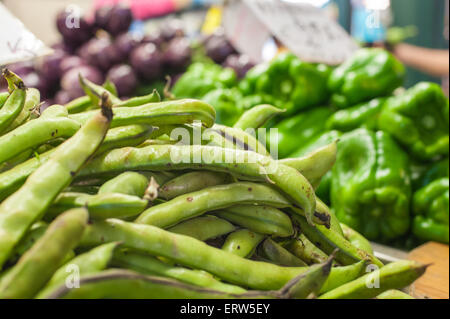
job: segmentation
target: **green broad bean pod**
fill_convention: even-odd
[[[112,117],[110,106],[106,100],[101,110],[93,117],[71,138],[57,148],[51,155],[49,160],[32,173],[23,186],[0,204],[0,248],[0,269],[10,256],[14,248],[23,237],[32,224],[42,217],[48,207],[63,189],[69,185],[78,171],[99,147],[109,128]]]
[[[173,179],[162,185],[159,191],[159,196],[164,199],[170,200],[182,195],[202,190],[202,189],[219,185],[229,184],[234,181],[231,175],[224,173],[205,171],[194,171],[179,176]]]
[[[19,114],[14,120],[8,127],[5,132],[9,132],[22,125],[30,119],[31,114],[38,106],[40,102],[40,93],[37,89],[33,88],[26,88],[26,98],[22,110]]]
[[[99,189],[98,194],[117,193],[128,195],[135,196],[142,198],[143,197],[148,186],[149,181],[147,177],[139,173],[135,172],[125,172],[110,180],[103,184]]]
[[[318,187],[322,179],[332,168],[336,161],[337,151],[337,142],[335,142],[320,148],[307,155],[303,157],[297,158],[291,158],[280,160],[282,164],[292,167],[296,169],[308,179],[312,185],[316,188]]]
[[[22,82],[22,85],[14,90],[8,97],[3,106],[0,110],[0,134],[4,133],[17,117],[21,112],[24,106],[25,101],[26,97],[26,90]],[[4,152],[1,147],[2,153]]]
[[[245,182],[221,185],[208,188],[192,193],[182,195],[162,204],[151,207],[145,211],[134,221],[139,224],[145,224],[159,227],[166,228],[188,219],[199,216],[208,212],[224,208],[238,204],[256,204],[273,206],[278,207],[285,207],[290,205],[289,201],[281,194],[275,190],[265,185],[261,184]]]
[[[316,200],[314,190],[310,183],[298,171],[259,154],[247,151],[240,151],[207,146],[189,146],[155,145],[143,148],[124,148],[109,152],[95,159],[80,172],[80,176],[92,175],[125,170],[171,170],[196,169],[209,170],[230,173],[244,180],[269,182],[279,189],[291,199],[293,206],[301,207],[310,224],[314,224]],[[223,156],[233,159],[239,159],[239,164],[228,161]],[[324,223],[330,222],[327,219]]]
[[[61,137],[72,137],[80,128],[80,124],[74,121],[64,117],[52,118],[46,118],[42,117],[31,121],[0,137],[0,164],[10,159],[26,150],[35,148],[51,140]]]
[[[266,105],[260,105],[253,107],[242,114],[238,121],[235,123],[233,127],[245,130],[249,128],[257,129],[264,126],[270,119],[285,112],[285,110],[280,109],[271,105],[264,104]]]
[[[112,260],[115,251],[119,245],[118,243],[108,243],[94,248],[87,252],[79,255],[58,269],[44,287],[36,296],[37,299],[42,299],[52,294],[54,290],[62,284],[65,283],[70,271],[77,267],[77,274],[84,276],[96,273],[106,269]]]
[[[305,262],[294,255],[280,245],[269,238],[267,238],[260,247],[261,256],[280,266],[293,267],[303,267],[308,265]]]
[[[86,209],[78,209],[69,211],[62,215],[53,222],[42,237],[22,256],[14,267],[1,279],[0,286],[0,298],[12,299],[21,298],[32,298],[45,284],[51,277],[65,257],[78,243],[82,236],[88,220],[88,215]]]
[[[321,299],[368,299],[373,298],[386,291],[393,289],[403,288],[411,284],[421,276],[426,270],[428,266],[417,262],[405,260],[392,263],[341,286],[324,294],[319,297]]]
[[[129,251],[118,251],[114,257],[113,265],[121,267],[148,275],[154,275],[166,277],[178,280],[185,283],[194,285],[196,286],[208,288],[227,293],[243,293],[247,291],[241,287],[221,282],[205,271],[199,270],[193,270],[181,267],[173,266],[163,262],[156,258],[148,255]]]
[[[240,229],[228,235],[222,247],[222,250],[244,258],[251,257],[255,251],[257,247],[262,241],[264,239],[264,235],[258,234],[246,229]]]
[[[283,244],[285,248],[299,258],[309,264],[323,263],[328,259],[328,255],[326,254],[316,246],[303,234],[299,234],[297,238],[289,240],[289,241]]]
[[[203,241],[216,238],[227,234],[232,232],[236,230],[236,226],[225,220],[211,215],[207,216],[197,217],[178,224],[168,229],[168,231],[178,234],[189,236],[197,239]]]
[[[92,195],[77,193],[61,193],[49,208],[46,214],[45,218],[51,219],[63,212],[69,209],[75,208],[84,207],[88,210],[91,219],[124,218],[136,216],[143,212],[148,205],[148,201],[135,196],[115,193],[109,193]]]
[[[122,102],[118,104],[115,104],[114,107],[134,107],[144,105],[144,104],[155,103],[161,102],[161,98],[156,88],[153,92],[147,95],[143,96],[134,97]]]
[[[248,229],[257,233],[279,237],[288,237],[294,235],[294,230],[292,222],[289,216],[276,208],[267,206],[243,205],[235,205],[214,213],[214,214],[235,224]]]
[[[139,250],[153,255],[165,257],[181,265],[204,270],[233,284],[254,289],[268,290],[281,288],[290,280],[307,271],[308,267],[282,267],[267,263],[248,260],[210,246],[199,240],[186,236],[174,234],[154,226],[136,224],[114,219],[93,222],[88,228],[80,245],[89,247],[102,244],[106,242],[122,242],[125,247]],[[356,274],[355,265],[348,267],[337,267],[333,269],[327,281],[329,287],[335,287],[335,282],[342,284],[348,280],[353,280],[359,276],[361,270]]]
[[[295,215],[293,217],[300,227],[300,231],[306,235],[312,242],[326,253],[331,254],[335,249],[339,249],[336,255],[336,260],[343,265],[349,265],[362,260],[368,261],[379,267],[383,267],[383,263],[374,256],[352,245],[345,237],[334,231],[319,225],[313,227],[307,223],[305,218],[301,216]]]
[[[140,106],[132,107],[115,107],[113,111],[114,113],[114,118],[112,122],[112,127],[117,127],[137,124],[141,124],[157,126],[162,125],[174,125],[191,123],[195,121],[200,121],[206,127],[210,127],[214,124],[215,118],[215,111],[213,107],[206,103],[196,100],[185,99],[181,100],[156,103],[151,103]],[[82,124],[89,120],[97,111],[93,110],[87,112],[69,115],[70,118]]]

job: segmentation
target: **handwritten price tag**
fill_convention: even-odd
[[[260,40],[259,31],[264,38],[267,29],[273,35],[277,37],[280,42],[300,58],[305,61],[311,62],[324,63],[332,65],[340,64],[352,55],[358,48],[358,46],[344,29],[324,12],[320,9],[308,4],[300,3],[295,3],[279,0],[242,0],[242,6],[248,8],[259,22],[251,28],[242,27],[249,24],[249,23],[239,17],[239,13],[234,18],[236,19],[234,29],[240,29],[239,38],[245,38],[251,42],[253,37]],[[239,47],[244,49],[250,45],[241,40]],[[256,50],[254,46],[252,53]]]
[[[4,5],[0,3],[0,65],[4,65],[15,62],[27,60],[40,56],[51,53],[51,49],[45,46],[43,42],[35,37],[30,31],[26,29],[22,22],[20,21],[9,12]]]

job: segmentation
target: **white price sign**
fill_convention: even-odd
[[[12,15],[3,4],[0,3],[0,65],[5,65],[10,63],[32,59],[36,57],[51,53],[51,49],[45,46],[43,42],[37,38],[24,26],[22,22]]]
[[[307,3],[295,2],[291,2],[280,0],[243,0],[241,5],[247,7],[252,13],[259,22],[258,24],[252,23],[253,27],[251,28],[242,27],[250,23],[239,16],[239,11],[234,10],[234,18],[236,19],[234,29],[240,29],[239,38],[245,38],[252,42],[252,38],[259,39],[258,32],[261,32],[262,37],[266,36],[267,30],[281,42],[285,46],[304,61],[322,63],[333,65],[339,64],[346,60],[358,49],[358,45],[353,40],[350,36],[340,25],[322,10]],[[246,48],[250,45],[243,42],[234,41],[239,49],[246,53]],[[252,32],[252,35],[248,35],[242,34]],[[233,1],[230,6],[236,6]],[[228,21],[232,21],[231,17]]]

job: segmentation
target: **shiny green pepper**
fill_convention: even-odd
[[[373,132],[366,129],[358,129],[342,136],[338,146],[337,160],[332,172],[331,203],[339,220],[361,233],[370,240],[376,240],[384,242],[394,239],[403,235],[408,231],[410,224],[410,213],[411,185],[409,169],[409,159],[407,155],[388,134],[381,131]]]
[[[377,130],[378,121],[378,117],[381,111],[384,104],[385,100],[384,98],[377,98],[367,102],[346,109],[340,110],[331,116],[327,122],[327,128],[333,130],[339,130],[343,132],[348,132],[361,127],[373,130]]]
[[[175,84],[173,87],[172,92],[177,98],[193,98],[200,99],[210,91],[221,88],[230,88],[237,85],[237,74],[232,68],[224,68],[219,65],[212,63],[193,63]]]
[[[400,95],[389,98],[384,105],[378,121],[378,128],[389,133],[405,147],[413,155],[419,159],[426,160],[432,159],[437,156],[449,154],[449,102],[442,90],[440,86],[434,83],[422,82],[413,87]]]
[[[339,140],[342,135],[342,133],[338,131],[332,130],[319,135],[312,139],[307,143],[303,145],[293,153],[289,156],[294,158],[301,157],[318,149],[324,146]],[[325,204],[330,205],[330,194],[332,175],[332,171],[329,171],[322,179],[317,189],[316,190],[316,194]]]
[[[413,201],[414,214],[416,215],[413,224],[413,234],[419,238],[425,240],[431,240],[449,244],[449,181],[448,177],[435,180],[414,194]]]
[[[311,110],[286,119],[277,124],[274,128],[278,130],[275,138],[272,134],[268,135],[269,139],[268,144],[278,141],[278,150],[279,158],[294,157],[298,157],[305,154],[298,155],[296,152],[295,156],[291,156],[291,154],[300,148],[302,148],[313,139],[323,132],[325,131],[325,122],[332,113],[331,109],[325,107],[315,108]]]
[[[287,110],[289,115],[301,110],[328,102],[329,96],[327,85],[328,78],[332,68],[322,64],[313,64],[300,61],[294,54],[287,52],[280,54],[269,63],[262,64],[255,67],[247,73],[246,77],[240,82],[239,87],[243,95],[268,95],[275,99],[271,103],[280,108]]]
[[[242,98],[238,89],[235,88],[231,89],[217,89],[210,92],[205,95],[202,99],[205,102],[211,105],[215,108],[216,112],[216,123],[225,125],[229,126],[233,126],[242,114],[244,110],[241,107],[240,109],[238,101]]]
[[[338,67],[332,72],[328,82],[328,87],[333,94],[332,99],[333,104],[340,108],[345,108],[377,97],[386,96],[390,94],[397,88],[401,86],[403,82],[405,74],[405,67],[392,54],[385,50],[381,49],[361,49],[354,54],[351,58]]]

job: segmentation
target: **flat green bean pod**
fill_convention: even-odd
[[[54,149],[34,157],[14,167],[7,171],[0,173],[0,202],[12,194],[22,186],[25,182],[28,177],[40,166],[48,160],[55,150]]]
[[[22,85],[14,90],[8,97],[2,108],[0,110],[0,134],[2,134],[13,122],[21,112],[24,106],[25,101],[26,97],[26,90],[22,82]],[[0,147],[3,153],[3,149]]]
[[[80,279],[80,288],[74,289],[70,289],[63,285],[48,298],[53,299],[60,298],[67,299],[273,299],[276,295],[265,292],[251,292],[240,294],[233,294],[207,288],[195,286],[171,279],[160,277],[148,276],[125,270],[109,270],[93,275],[84,277]]]
[[[69,114],[73,114],[86,111],[88,108],[92,106],[92,104],[91,100],[89,96],[84,96],[77,98],[64,105],[67,110]]]
[[[31,225],[42,217],[48,207],[62,190],[70,184],[74,176],[85,162],[92,156],[103,140],[109,127],[112,115],[110,107],[106,100],[101,110],[90,120],[71,138],[57,148],[51,155],[49,160],[42,165],[31,175],[20,189],[0,204],[0,248],[0,268],[10,256],[14,247],[22,238]]]
[[[77,274],[83,276],[99,272],[105,269],[111,261],[115,250],[119,244],[117,243],[108,243],[94,248],[87,252],[79,255],[58,269],[47,283],[43,289],[38,292],[36,298],[40,299],[45,298],[53,293],[53,291],[66,281],[70,275],[70,271],[77,267]]]
[[[382,293],[375,298],[376,299],[415,299],[415,298],[401,291],[397,290],[389,290],[383,293]]]
[[[208,104],[198,100],[185,99],[185,100],[170,101],[157,103],[151,103],[140,106],[132,107],[115,107],[113,111],[114,113],[114,118],[112,122],[112,127],[117,127],[138,124],[143,124],[156,126],[163,125],[172,125],[191,123],[195,121],[201,121],[205,127],[210,127],[214,124],[215,118],[215,111],[213,107]],[[80,123],[84,123],[94,115],[96,111],[94,110],[88,112],[73,114],[68,117]]]
[[[32,298],[45,284],[51,277],[65,257],[78,243],[81,238],[87,223],[88,215],[86,209],[78,209],[69,211],[62,215],[53,222],[42,237],[22,256],[14,267],[1,279],[0,286],[0,298],[12,299],[19,298]]]
[[[231,175],[224,173],[205,171],[194,171],[179,176],[169,181],[160,187],[159,196],[164,199],[169,200],[185,194],[190,193],[214,186],[227,184],[231,183],[233,179]]]
[[[14,120],[8,127],[5,132],[7,132],[11,131],[23,124],[30,118],[31,112],[37,108],[40,102],[40,93],[37,89],[33,88],[27,88],[26,91],[26,98],[22,110],[19,114]]]
[[[319,185],[324,175],[331,170],[333,166],[336,161],[337,149],[337,142],[335,142],[320,148],[313,152],[303,157],[297,158],[291,158],[280,160],[282,164],[292,167],[296,169],[308,179],[316,189]]]
[[[280,109],[271,105],[264,104],[266,105],[259,105],[252,108],[243,113],[239,120],[235,123],[233,127],[245,130],[249,128],[257,129],[264,126],[270,119],[285,112],[285,110]]]
[[[1,109],[8,98],[9,96],[9,92],[0,92],[0,109]]]
[[[297,238],[291,240],[285,243],[283,246],[296,256],[303,260],[307,263],[310,264],[323,263],[328,259],[328,255],[326,254],[312,243],[304,234],[299,234]]]
[[[48,224],[44,222],[37,222],[30,227],[30,229],[14,249],[11,257],[8,261],[9,264],[15,264],[20,257],[33,246],[38,239],[42,237],[48,228]]]
[[[163,262],[156,258],[151,256],[129,251],[118,251],[115,255],[113,265],[136,271],[148,275],[154,275],[166,277],[178,280],[185,283],[229,293],[244,293],[246,290],[238,286],[223,283],[216,279],[210,274],[201,270],[193,270],[181,267],[173,266]]]
[[[59,137],[72,137],[80,128],[80,124],[68,118],[61,117],[57,118],[39,118],[31,121],[0,137],[0,164],[10,159],[28,149],[32,149]]]
[[[320,296],[319,299],[368,299],[373,298],[388,290],[403,288],[411,284],[422,275],[424,274],[428,266],[417,262],[404,260],[404,261],[393,262],[379,269],[369,273],[351,282],[345,284]]]
[[[281,295],[288,295],[292,298],[299,299],[309,299],[316,298],[327,280],[331,272],[333,261],[333,255],[328,260],[323,263],[314,265],[310,267],[308,271],[299,278],[295,278],[284,287],[281,291]]]
[[[117,96],[108,89],[109,84],[105,85],[108,87],[101,86],[94,83],[90,81],[86,78],[79,74],[79,81],[81,85],[87,96],[89,96],[92,105],[99,106],[103,94],[107,95],[113,105],[118,104],[122,102]],[[115,91],[115,86],[113,90]]]
[[[97,155],[109,150],[129,146],[138,146],[152,136],[152,135],[156,130],[156,128],[151,126],[145,125],[130,125],[126,126],[120,127],[110,129],[107,134],[102,144],[96,154]]]
[[[222,247],[222,250],[236,255],[245,258],[251,257],[255,250],[257,246],[261,243],[264,238],[264,235],[256,233],[246,229],[240,229],[228,235]]]
[[[295,214],[293,217],[300,227],[300,231],[306,235],[312,242],[326,253],[331,254],[336,248],[340,249],[336,255],[336,260],[343,265],[349,265],[362,260],[368,261],[382,268],[383,263],[374,256],[354,246],[343,236],[336,232],[320,225],[313,227],[307,223],[305,218]]]
[[[229,233],[236,230],[236,226],[223,219],[214,216],[208,215],[207,216],[197,217],[178,224],[168,229],[168,231],[178,234],[189,236],[197,239],[203,241],[210,239],[216,238]]]
[[[103,184],[100,188],[98,192],[100,194],[113,193],[117,193],[135,196],[142,198],[143,197],[148,186],[149,181],[147,177],[139,173],[135,172],[125,172],[110,180]]]
[[[157,256],[161,256],[174,261],[181,265],[204,270],[231,283],[244,287],[266,290],[282,288],[288,281],[307,271],[308,267],[282,267],[267,263],[249,260],[210,246],[199,240],[186,236],[175,234],[153,226],[136,224],[114,219],[109,219],[105,221],[96,221],[89,225],[80,245],[90,247],[108,242],[122,242],[125,247],[136,249]],[[355,265],[348,267],[337,267],[333,269],[327,281],[329,286],[334,287],[337,281],[340,285],[349,280],[354,280]]]
[[[348,226],[342,223],[341,222],[341,227],[344,233],[344,237],[354,246],[368,253],[373,255],[374,254],[372,246],[368,240],[363,236]]]
[[[242,179],[253,181],[268,181],[288,196],[292,201],[293,206],[301,207],[307,217],[309,223],[314,224],[313,217],[321,218],[323,216],[315,216],[316,200],[314,190],[306,178],[293,168],[280,164],[268,157],[253,152],[233,150],[207,146],[187,146],[155,145],[143,148],[124,148],[109,152],[95,159],[82,170],[80,176],[92,175],[125,170],[156,170],[160,169],[167,170],[197,169],[217,171],[230,173]],[[329,223],[329,219],[322,222]]]
[[[303,267],[308,265],[305,262],[294,255],[277,243],[272,240],[271,238],[267,238],[260,247],[261,255],[266,258],[272,262],[278,265],[289,267]]]
[[[109,193],[93,195],[74,193],[61,193],[49,208],[46,214],[46,217],[51,219],[63,212],[69,209],[80,207],[86,207],[89,213],[89,218],[94,219],[121,218],[132,217],[142,213],[148,205],[148,201],[135,196],[115,193]]]
[[[115,105],[115,107],[134,107],[139,106],[150,103],[156,103],[161,102],[161,98],[156,88],[153,92],[147,95],[143,96],[134,97]]]
[[[159,205],[151,207],[145,211],[134,221],[139,224],[145,224],[159,227],[166,228],[188,219],[216,210],[232,206],[238,204],[253,204],[268,205],[276,207],[285,207],[290,205],[289,201],[281,194],[277,191],[265,185],[261,184],[246,182],[242,182],[225,185],[221,185],[208,188],[193,193],[185,194]]]
[[[220,217],[230,221],[235,224],[261,234],[264,234],[279,237],[288,237],[294,235],[294,230],[293,225],[289,216],[276,208],[267,206],[243,205],[236,205],[213,213]]]

